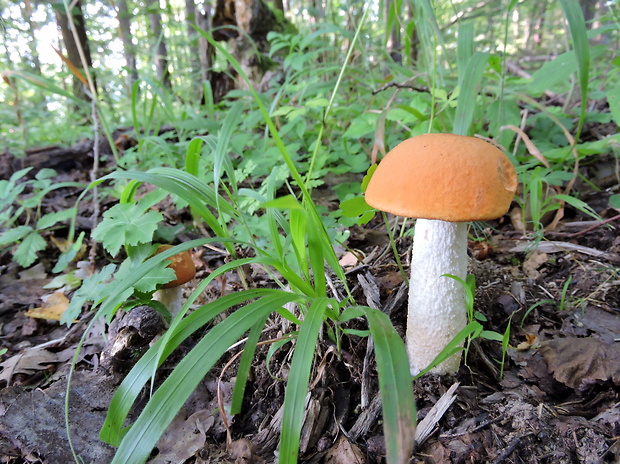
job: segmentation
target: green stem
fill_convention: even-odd
[[[393,233],[388,220],[387,215],[383,210],[382,212],[382,216],[386,226],[391,246],[397,265],[402,276],[406,284],[409,285],[409,281],[406,273],[403,267],[395,242]]]

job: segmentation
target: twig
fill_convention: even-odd
[[[411,84],[401,84],[393,81],[386,84],[382,87],[372,92],[373,96],[388,89],[388,88],[395,87],[398,89],[407,89],[414,90],[419,92],[428,93],[429,89],[426,87],[418,86]]]
[[[514,438],[501,454],[496,457],[492,462],[492,464],[500,464],[513,453],[519,444],[520,444],[521,440],[529,436],[533,435],[532,431],[521,436]]]
[[[615,216],[606,220],[597,222],[597,223],[590,227],[584,230],[574,233],[568,235],[568,237],[572,237],[571,238],[583,235],[603,225],[607,224],[616,220],[620,219],[620,214],[619,214]]]
[[[616,263],[620,262],[620,257],[616,254],[603,251],[592,248],[579,245],[568,242],[558,241],[550,241],[538,243],[537,250],[544,253],[569,252],[576,252],[595,257],[595,258],[604,259]],[[508,251],[512,253],[526,252],[531,245],[528,242],[523,244],[519,244]]]

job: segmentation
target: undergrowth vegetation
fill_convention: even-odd
[[[521,188],[518,195],[523,231],[536,242],[544,239],[545,226],[561,217],[567,205],[596,218],[596,213],[572,192],[580,164],[597,155],[618,156],[620,133],[598,140],[581,138],[589,123],[619,123],[620,59],[609,55],[610,43],[618,44],[617,18],[611,7],[600,29],[587,29],[577,0],[560,0],[555,6],[565,17],[567,47],[526,78],[508,73],[508,62],[516,51],[510,49],[509,26],[514,11],[521,7],[515,0],[502,5],[503,35],[494,42],[480,39],[476,21],[458,21],[447,30],[440,28],[432,4],[426,0],[411,2],[416,19],[408,22],[396,5],[385,17],[386,24],[402,23],[404,31],[417,30],[418,44],[405,40],[402,64],[392,60],[385,49],[385,36],[370,19],[372,3],[365,6],[354,31],[339,24],[318,24],[299,33],[270,33],[270,56],[281,69],[267,90],[259,94],[236,59],[219,43],[204,34],[226,66],[234,68],[242,85],[216,105],[207,85],[204,104],[186,103],[157,81],[145,78],[135,83],[130,101],[123,103],[134,146],[112,154],[116,167],[86,188],[80,202],[92,201],[93,191],[119,199],[103,215],[92,235],[113,260],[82,282],[62,320],[69,324],[88,307],[109,322],[118,311],[151,302],[155,290],[173,278],[166,259],[181,251],[209,244],[224,247],[231,260],[199,283],[165,333],[138,362],[118,388],[100,438],[118,448],[114,463],[143,462],[189,395],[232,345],[245,337],[230,414],[239,412],[254,353],[268,318],[278,316],[296,328],[286,336],[295,340],[286,386],[278,462],[296,463],[304,408],[318,338],[328,338],[339,352],[344,336],[373,336],[389,464],[406,462],[414,444],[415,408],[405,348],[386,314],[355,302],[334,248],[345,245],[349,226],[370,222],[375,212],[363,201],[364,177],[373,163],[404,138],[430,132],[447,132],[484,137],[501,146],[518,169]],[[42,215],[37,208],[48,191],[76,184],[50,182],[51,172],[39,172],[35,180],[20,181],[27,171],[0,182],[0,247],[14,247],[15,258],[24,268],[33,264],[46,244],[42,234],[75,215],[76,208]],[[473,309],[473,281],[468,280],[470,325],[434,364],[460,349],[460,340],[481,336],[507,346],[508,335],[484,331],[484,317]],[[195,304],[202,291],[216,278],[235,271],[245,288],[203,305]],[[155,385],[155,371],[185,339],[210,327],[161,385]],[[72,99],[52,78],[32,78],[22,72],[5,73],[5,79]],[[119,106],[102,99],[92,105],[98,126],[109,140]],[[210,231],[211,236],[186,242],[155,256],[156,241],[173,242],[184,227]],[[71,245],[53,271],[72,273],[71,261],[84,239],[73,222],[68,234]],[[188,211],[191,225],[173,228],[167,225],[157,205]],[[259,266],[272,278],[273,288],[255,288],[245,274],[247,265]],[[125,421],[139,393],[150,387],[150,400],[130,428]],[[312,194],[327,187],[333,190],[341,207],[329,209]],[[348,322],[364,317],[369,331],[351,330]],[[29,143],[45,143],[50,134],[30,131]],[[396,223],[390,236],[405,235],[411,224]],[[19,147],[18,125],[6,142]],[[409,57],[411,46],[419,48],[416,66]],[[90,107],[80,109],[83,118],[90,118]],[[2,118],[11,119],[4,108]]]

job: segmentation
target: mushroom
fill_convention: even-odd
[[[182,306],[181,295],[181,286],[185,283],[194,278],[196,271],[191,255],[187,250],[167,258],[170,263],[168,266],[174,270],[176,277],[175,279],[165,284],[158,290],[154,293],[153,298],[163,304],[167,309],[173,318],[180,312]],[[159,245],[156,254],[158,254],[172,247],[171,245]]]
[[[452,275],[465,280],[467,271],[467,222],[499,218],[507,212],[516,191],[518,182],[515,169],[510,160],[496,147],[480,139],[452,134],[425,134],[405,140],[389,152],[379,164],[368,185],[365,195],[368,204],[378,209],[402,216],[417,218],[415,226],[409,287],[409,303],[406,341],[412,375],[416,375],[428,366],[447,345],[467,324],[465,293],[462,283],[445,275]],[[437,374],[456,374],[462,354],[456,353],[430,371]]]

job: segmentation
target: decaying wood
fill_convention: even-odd
[[[370,366],[371,357],[374,350],[374,342],[372,336],[368,336],[366,352],[363,362],[363,366],[361,386],[361,392],[360,405],[362,409],[366,409],[368,402],[371,381]],[[374,276],[368,272],[364,274],[358,274],[358,280],[365,296],[368,306],[378,310],[380,303],[380,292]]]
[[[460,383],[456,381],[442,396],[426,415],[423,420],[418,423],[416,428],[415,437],[416,447],[421,446],[431,434],[440,420],[448,409],[456,399],[456,391]]]
[[[375,426],[378,418],[381,412],[382,404],[379,393],[377,393],[372,400],[369,405],[358,417],[355,423],[347,433],[348,438],[352,441],[356,442],[358,438],[367,434],[371,428]]]
[[[92,153],[94,144],[93,140],[85,139],[70,147],[51,146],[26,150],[26,156],[21,158],[14,157],[6,152],[0,153],[0,177],[6,179],[18,170],[30,167],[34,168],[33,174],[42,169],[47,168],[65,172],[77,169],[84,171],[88,171],[92,165]],[[109,145],[106,150],[109,151]]]

